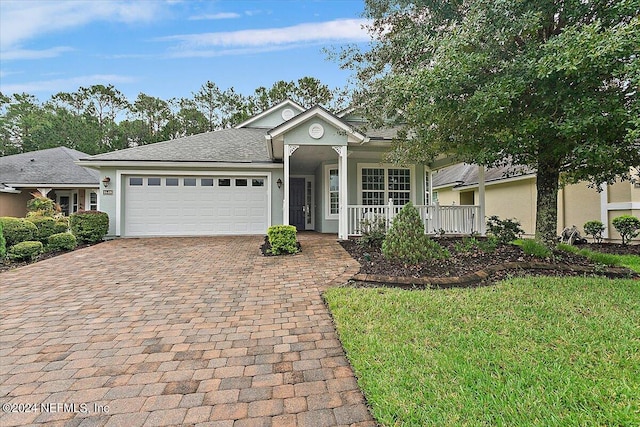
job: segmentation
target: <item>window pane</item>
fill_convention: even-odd
[[[161,178],[157,177],[149,177],[147,181],[148,186],[160,186],[161,184]]]
[[[362,205],[382,205],[386,204],[384,191],[376,191],[378,192],[370,191],[364,191],[362,194]]]
[[[384,169],[380,168],[362,168],[362,190],[384,190]]]
[[[330,213],[333,214],[338,214],[339,212],[339,195],[337,192],[334,192],[330,193]]]
[[[166,178],[166,186],[178,186],[179,184],[179,179],[177,178]]]
[[[247,185],[247,179],[235,179],[235,183],[236,187],[246,187]]]
[[[252,186],[255,187],[263,187],[264,185],[264,179],[252,179]]]
[[[336,169],[330,169],[329,174],[329,191],[338,191],[339,189],[339,181],[338,170]]]
[[[132,177],[129,180],[129,185],[132,186],[142,186],[143,184],[143,180],[142,178],[134,177],[136,178]]]
[[[231,184],[231,180],[229,179],[218,179],[218,185],[221,187],[229,187]]]
[[[339,175],[337,167],[336,169],[329,169],[329,202],[328,200],[329,208],[329,214],[334,215],[339,214]]]
[[[410,169],[388,169],[388,190],[403,190],[407,191],[410,190]]]
[[[194,178],[184,178],[184,186],[196,186],[196,179]]]
[[[213,186],[214,180],[211,178],[205,178],[201,179],[201,186]]]

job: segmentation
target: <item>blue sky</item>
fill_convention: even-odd
[[[164,99],[192,96],[207,80],[215,82],[222,90],[232,87],[246,96],[259,86],[269,87],[277,80],[294,80],[306,76],[316,77],[333,88],[346,86],[350,71],[340,70],[338,64],[327,59],[322,48],[357,43],[364,48],[371,37],[362,27],[366,22],[362,17],[364,0],[317,0],[241,1],[149,0],[127,1],[106,0],[26,1],[0,0],[0,91],[6,95],[24,92],[36,95],[41,102],[58,92],[72,92],[83,86],[112,84],[132,101],[141,92]]]

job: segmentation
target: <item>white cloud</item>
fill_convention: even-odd
[[[220,12],[222,13],[208,14],[190,16],[188,19],[191,20],[214,20],[231,19],[238,18],[242,15],[232,12]]]
[[[101,20],[130,23],[144,21],[151,21],[163,5],[158,2],[140,1],[136,2],[114,1],[19,1],[1,0],[0,5],[0,48],[3,52],[3,60],[6,56],[5,52],[21,48],[23,43],[42,35],[67,29],[82,26],[97,20]]]
[[[358,42],[367,41],[371,39],[364,26],[370,22],[363,19],[339,19],[331,21],[312,23],[304,23],[293,26],[278,28],[242,30],[237,31],[179,35],[164,37],[156,40],[163,41],[174,41],[179,43],[178,50],[194,50],[215,47],[262,47],[269,48],[275,45],[291,45],[324,42]]]
[[[5,94],[20,93],[37,93],[41,92],[50,93],[55,93],[63,91],[73,91],[77,90],[79,86],[89,86],[99,84],[105,84],[128,83],[133,82],[134,78],[128,76],[109,74],[98,74],[94,75],[79,76],[63,79],[56,79],[28,82],[13,84],[0,84],[0,92]]]
[[[65,52],[72,51],[73,49],[69,47],[60,46],[42,50],[13,49],[2,53],[2,60],[15,60],[36,59],[51,58],[56,57]]]

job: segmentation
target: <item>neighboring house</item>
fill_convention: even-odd
[[[630,214],[640,217],[640,184],[626,181],[604,186],[600,192],[584,183],[568,185],[561,189],[558,196],[558,234],[566,227],[577,226],[584,237],[583,224],[591,220],[600,220],[606,227],[605,238],[612,240],[619,240],[620,236],[611,224],[612,219],[621,215]],[[485,175],[485,211],[487,216],[496,215],[503,219],[508,218],[515,218],[520,221],[527,235],[535,234],[536,208],[536,176],[533,170],[526,168],[501,167],[487,169]],[[441,204],[470,205],[477,203],[478,197],[478,166],[460,163],[434,171],[432,181],[434,198]]]
[[[425,167],[417,164],[404,167],[384,163],[384,155],[389,149],[394,133],[391,129],[362,134],[357,127],[362,124],[350,110],[338,116],[319,106],[306,109],[291,101],[285,101],[231,129],[221,130],[84,158],[77,164],[98,169],[101,182],[108,184],[99,193],[100,209],[110,214],[110,236],[175,236],[241,234],[265,234],[269,226],[279,224],[293,224],[300,230],[314,230],[326,233],[338,233],[340,239],[357,233],[356,226],[365,215],[361,209],[356,220],[353,205],[387,206],[390,198],[396,207],[411,201],[415,204],[425,204]]]
[[[31,193],[38,192],[50,198],[60,205],[62,212],[67,215],[80,210],[99,209],[98,201],[99,175],[97,171],[80,166],[75,163],[78,159],[89,156],[85,153],[64,147],[48,149],[0,157],[0,216],[24,217],[27,212],[27,201],[32,198]]]

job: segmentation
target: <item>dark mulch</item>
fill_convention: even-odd
[[[494,252],[485,252],[477,248],[461,252],[455,246],[463,244],[463,238],[453,237],[443,237],[436,240],[451,253],[451,257],[444,260],[428,261],[415,266],[387,260],[382,255],[380,249],[372,248],[363,248],[356,244],[356,238],[340,242],[346,251],[361,264],[360,273],[373,275],[420,278],[459,277],[478,272],[490,266],[494,266],[510,262],[539,262],[549,263],[549,270],[529,270],[523,269],[505,270],[496,272],[485,280],[493,282],[512,276],[531,275],[570,276],[583,275],[583,273],[565,269],[561,270],[556,266],[563,266],[574,267],[578,266],[587,267],[597,272],[601,268],[583,256],[554,250],[553,256],[546,259],[537,258],[525,254],[519,246],[511,245],[499,245]],[[588,244],[581,247],[597,250],[602,246],[611,253],[637,253],[637,247],[622,247],[622,245],[608,244],[594,245]]]
[[[8,259],[0,260],[0,273],[31,264],[48,259],[70,252],[71,251],[62,251],[60,252],[46,252],[38,256],[37,260],[31,261],[13,261]],[[90,244],[81,244],[76,247],[75,251],[95,245],[100,243],[94,243]]]
[[[288,254],[284,254],[276,255],[272,253],[271,252],[271,247],[268,236],[264,236],[264,242],[260,247],[263,256],[273,256],[290,255]],[[298,251],[296,252],[301,252],[301,246],[300,242],[296,242],[297,247]]]
[[[636,255],[640,256],[640,244],[626,245],[617,244],[609,243],[588,243],[590,244],[578,245],[577,247],[582,249],[586,249],[598,252],[620,255]]]

